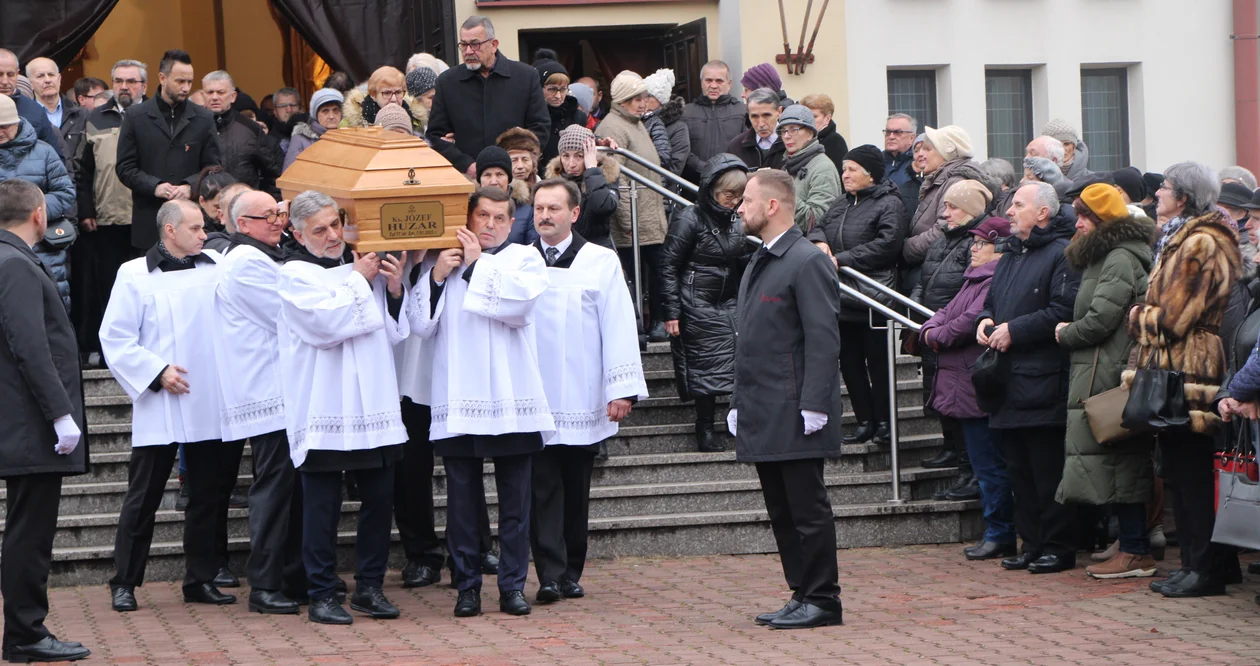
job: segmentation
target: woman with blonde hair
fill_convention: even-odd
[[[392,66],[383,66],[374,71],[368,80],[366,91],[360,87],[353,88],[345,94],[341,127],[369,127],[377,124],[377,115],[382,108],[392,103],[400,106],[409,113],[414,131],[423,131],[428,122],[428,113],[424,106],[407,92],[406,77],[402,72]]]

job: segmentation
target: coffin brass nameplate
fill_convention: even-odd
[[[425,202],[421,203],[392,203],[382,205],[380,209],[381,235],[384,239],[394,240],[399,239],[438,237],[444,233],[444,208],[441,202]]]

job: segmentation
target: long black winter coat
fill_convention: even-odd
[[[257,123],[241,115],[234,108],[214,118],[224,169],[239,181],[257,190],[273,181],[281,175],[283,160],[277,142],[267,135]],[[278,191],[269,193],[279,195]]]
[[[87,472],[88,448],[78,349],[75,332],[53,282],[24,241],[11,232],[0,230],[0,402],[3,406],[3,427],[0,431],[0,478],[33,474],[81,474]],[[52,421],[69,413],[84,436],[75,451],[68,455],[59,455],[53,450],[57,440]]]
[[[1069,215],[1070,207],[1062,207],[1046,228],[1035,228],[1027,240],[1012,239],[1001,257],[984,307],[976,320],[992,319],[995,325],[1008,323],[1012,341],[1008,354],[1010,369],[1005,399],[1001,407],[990,416],[990,428],[1011,429],[1045,426],[1065,427],[1069,376],[1069,354],[1055,342],[1054,329],[1059,322],[1071,322],[1081,275],[1069,265],[1064,253],[1074,232],[1075,215]]]
[[[746,269],[739,289],[738,335],[735,359],[736,389],[730,404],[737,412],[736,445],[737,461],[748,463],[839,457],[841,450],[841,384],[838,369],[840,341],[836,318],[839,312],[839,289],[830,260],[803,237],[801,230],[793,224],[765,253],[758,251]],[[828,423],[812,435],[804,435],[803,409],[829,414]]]
[[[573,124],[585,126],[587,122],[587,114],[581,110],[575,97],[569,95],[559,107],[547,106],[550,122],[550,129],[547,141],[542,144],[542,150],[541,163],[545,165],[558,156],[559,152],[558,147],[559,135],[562,130]]]
[[[809,235],[810,242],[827,242],[837,262],[837,268],[850,267],[892,289],[897,290],[897,265],[907,225],[907,214],[896,185],[886,180],[855,194],[846,193],[832,204],[821,222]],[[842,295],[842,307],[839,319],[846,321],[868,321],[869,308],[857,301]],[[885,304],[895,306],[893,301],[873,288],[841,272],[839,276],[840,281]]]
[[[159,184],[187,185],[195,189],[201,168],[221,164],[221,153],[215,131],[213,115],[206,109],[186,101],[177,104],[173,109],[163,101],[160,90],[155,97],[130,107],[125,111],[118,141],[116,173],[122,184],[130,190],[133,204],[131,229],[133,247],[147,251],[158,241],[156,219],[157,211],[166,200],[155,197],[154,191]]]
[[[732,392],[734,381],[735,320],[740,279],[752,250],[744,236],[742,224],[733,210],[721,207],[713,200],[712,185],[721,174],[732,169],[746,170],[745,165],[735,156],[723,153],[712,158],[705,166],[699,185],[698,204],[684,209],[674,216],[662,247],[660,267],[665,320],[679,320],[680,336],[670,339],[679,394],[686,401],[697,395],[724,395]]]

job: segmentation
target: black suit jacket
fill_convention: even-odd
[[[0,478],[33,474],[81,474],[87,471],[87,440],[78,348],[75,333],[52,278],[28,245],[13,233],[0,229],[0,403],[3,407],[3,426],[0,430]],[[70,413],[84,435],[75,451],[68,455],[59,455],[53,450],[57,440],[52,420]]]

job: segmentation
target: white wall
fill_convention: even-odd
[[[1235,163],[1231,2],[1224,1],[1136,0],[849,0],[844,3],[848,61],[849,146],[871,143],[882,147],[881,131],[887,112],[887,66],[943,66],[938,76],[938,117],[941,124],[958,124],[970,132],[979,157],[986,153],[985,67],[1019,65],[1033,68],[1034,133],[1050,118],[1066,118],[1080,130],[1080,65],[1104,64],[1129,67],[1130,161],[1147,171],[1160,171],[1179,160],[1194,159],[1218,168]]]

